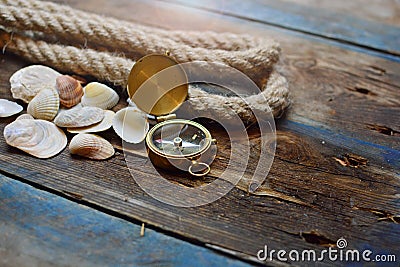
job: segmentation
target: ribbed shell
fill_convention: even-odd
[[[28,105],[27,110],[28,114],[32,115],[34,118],[52,121],[57,114],[59,109],[59,97],[57,91],[54,89],[43,89],[34,97]]]
[[[4,99],[0,99],[0,117],[9,117],[19,113],[23,110],[23,107],[16,103],[15,102]]]
[[[113,128],[117,135],[121,137],[125,141],[129,143],[133,143],[137,144],[143,141],[149,129],[149,124],[145,114],[137,109],[130,107],[119,110],[114,117],[113,122]]]
[[[23,114],[19,116],[15,119],[18,120],[34,120],[34,117],[32,115],[28,114]]]
[[[59,76],[56,80],[56,88],[58,91],[60,99],[60,103],[64,106],[68,108],[72,107],[76,105],[81,102],[81,98],[83,95],[83,89],[80,82],[68,75],[61,75],[63,76]]]
[[[101,137],[93,134],[86,134],[82,133],[73,137],[70,143],[69,147],[70,153],[97,160],[102,160],[107,159],[113,156],[115,152],[113,147],[108,141]]]
[[[32,65],[21,69],[14,73],[10,78],[11,90],[14,99],[21,99],[28,104],[34,96],[35,97],[39,91],[46,88],[49,89],[55,89],[56,80],[61,74],[54,70],[48,67],[41,65]]]
[[[55,124],[60,127],[84,127],[92,125],[98,123],[103,120],[105,115],[103,110],[101,108],[93,107],[78,107],[66,110],[59,113],[54,120]]]
[[[54,156],[61,152],[67,146],[67,138],[63,131],[52,123],[44,120],[24,119],[20,119],[6,126],[4,130],[4,136],[6,143],[38,158],[49,158]]]
[[[114,90],[107,86],[103,84],[96,82],[92,82],[84,87],[84,94],[81,100],[83,106],[91,106],[98,107],[104,109],[110,109],[117,105],[119,101],[119,96]]]
[[[67,131],[71,133],[92,133],[105,131],[111,128],[115,114],[113,111],[109,110],[105,110],[104,113],[105,114],[104,119],[100,122],[91,126],[74,128],[68,128]]]

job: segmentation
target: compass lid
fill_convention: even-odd
[[[130,99],[135,103],[137,107],[146,113],[156,116],[160,116],[170,114],[180,107],[180,106],[186,99],[188,95],[188,80],[184,69],[171,57],[166,55],[152,54],[142,58],[135,63],[129,75],[127,88]]]

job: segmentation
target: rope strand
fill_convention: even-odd
[[[242,71],[259,84],[263,90],[259,94],[242,98],[213,95],[193,86],[189,86],[189,106],[191,110],[229,120],[233,116],[239,115],[246,123],[256,122],[253,111],[269,112],[271,107],[274,116],[278,117],[289,104],[288,95],[288,84],[285,78],[272,69],[279,59],[280,50],[279,45],[274,42],[252,37],[225,33],[170,31],[107,18],[54,3],[31,0],[0,0],[0,44],[3,49],[19,55],[32,62],[48,65],[62,72],[93,76],[100,81],[107,81],[125,89],[130,70],[135,63],[134,58],[151,53],[163,53],[171,49],[171,55],[182,63],[196,60],[223,63]],[[85,49],[72,46],[86,41],[96,49]],[[121,51],[125,55],[132,55],[132,60],[121,55]],[[102,47],[106,51],[98,51]],[[57,43],[50,42],[53,38]]]
[[[128,56],[142,56],[153,53],[163,53],[170,50],[172,56],[182,63],[197,60],[202,60],[212,62],[221,62],[242,71],[253,79],[257,79],[256,73],[264,71],[270,71],[272,67],[279,59],[279,46],[273,42],[266,42],[258,44],[255,39],[252,47],[242,50],[232,50],[235,46],[230,46],[231,50],[217,49],[214,42],[213,48],[195,47],[193,43],[189,45],[175,41],[168,37],[164,37],[154,33],[146,32],[128,23],[123,23],[115,19],[107,19],[101,16],[80,11],[80,16],[64,7],[56,12],[52,3],[53,14],[42,10],[41,5],[36,2],[37,6],[27,7],[6,6],[0,4],[0,24],[12,27],[13,31],[23,32],[27,30],[42,32],[56,36],[66,40],[77,40],[83,43],[87,40],[89,44],[106,46],[119,52],[123,52]],[[199,33],[186,33],[186,40]],[[222,35],[219,42],[228,44],[231,38],[225,41]],[[22,6],[27,6],[23,3],[38,1],[21,1]],[[8,3],[8,0],[0,0]],[[212,54],[209,49],[213,49]]]

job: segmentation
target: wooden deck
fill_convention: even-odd
[[[374,0],[367,4],[363,1],[268,0],[260,1],[190,1],[173,0],[153,1],[121,0],[117,2],[101,0],[86,1],[68,0],[62,2],[81,9],[132,21],[172,29],[244,33],[276,39],[282,45],[283,57],[278,70],[289,79],[292,104],[285,116],[277,120],[277,151],[268,179],[271,190],[262,185],[261,190],[266,196],[249,195],[241,183],[228,194],[214,203],[196,208],[177,208],[158,202],[143,192],[133,179],[126,165],[119,138],[111,131],[104,133],[118,151],[115,157],[105,162],[95,162],[72,157],[67,150],[49,160],[35,159],[5,144],[4,137],[0,135],[0,240],[17,240],[8,247],[8,242],[0,242],[0,258],[16,260],[17,265],[30,265],[28,259],[34,257],[38,265],[75,265],[78,258],[88,265],[102,264],[107,265],[143,265],[147,264],[192,266],[213,265],[246,265],[240,260],[255,263],[257,252],[266,245],[272,249],[298,250],[313,249],[320,251],[336,243],[339,238],[344,237],[350,249],[369,249],[378,254],[397,254],[397,263],[388,263],[387,266],[398,266],[400,258],[400,5],[397,1]],[[18,69],[29,64],[5,51],[0,60],[0,98],[11,98],[8,79]],[[222,172],[229,149],[218,143],[221,156],[215,163],[208,178],[188,182],[183,175],[169,175],[169,179],[192,186],[202,185],[217,177]],[[158,247],[160,253],[155,256],[149,252],[154,241],[149,238],[137,242],[138,230],[142,222],[155,231],[150,232],[168,247]],[[148,159],[139,154],[132,157],[137,167],[133,171],[134,176],[154,176],[146,167]],[[118,226],[123,231],[132,232],[131,237],[106,228]],[[213,134],[223,141],[226,136],[219,129],[211,129]],[[11,121],[15,118],[0,119],[0,132]],[[99,221],[105,228],[93,226],[88,218]],[[256,145],[259,140],[250,130],[251,142]],[[60,222],[59,216],[72,216],[68,222]],[[28,201],[42,198],[48,199],[46,203]],[[77,233],[78,237],[60,229],[64,228]],[[321,265],[344,264],[325,261]],[[67,204],[61,196],[77,203]],[[13,266],[5,261],[0,261],[0,265]],[[59,212],[56,216],[51,211],[51,206]],[[273,261],[272,265],[290,264]],[[99,244],[107,244],[105,248],[99,249]],[[178,255],[176,260],[167,253]],[[32,216],[40,210],[39,217]],[[68,239],[64,245],[59,240]],[[55,244],[51,251],[48,244]],[[107,247],[113,252],[106,254]],[[107,224],[110,219],[115,225]]]

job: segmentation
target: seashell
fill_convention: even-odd
[[[32,115],[34,118],[52,121],[57,114],[59,110],[59,105],[60,103],[58,94],[55,89],[42,89],[31,101],[28,105],[27,110],[28,114]]]
[[[81,97],[83,96],[83,89],[80,82],[72,77],[67,75],[62,75],[56,78],[56,88],[59,94],[60,99],[60,103],[64,106],[68,108],[72,107],[76,105],[81,101]]]
[[[9,117],[19,113],[23,110],[23,107],[16,103],[15,102],[4,99],[0,99],[0,117]]]
[[[6,126],[4,130],[4,136],[6,143],[38,158],[49,158],[58,154],[67,146],[67,138],[63,131],[52,123],[44,120],[24,119],[19,119]]]
[[[103,110],[101,108],[93,107],[79,107],[63,111],[58,114],[54,120],[55,124],[60,127],[84,127],[92,125],[98,123],[103,120],[105,115]]]
[[[104,109],[110,109],[114,107],[119,101],[119,96],[114,90],[107,86],[103,84],[96,82],[92,82],[84,87],[84,94],[81,100],[83,106],[91,106],[98,107]]]
[[[24,114],[20,115],[20,116],[15,119],[17,120],[34,120],[34,117],[32,115],[28,114]]]
[[[40,65],[33,65],[21,69],[14,73],[10,78],[11,90],[12,94],[15,99],[20,99],[27,103],[29,103],[36,95],[39,91],[45,88],[54,89],[55,87],[56,80],[61,74],[54,70],[48,67]]]
[[[73,128],[68,128],[67,131],[71,133],[89,133],[100,132],[105,131],[111,128],[115,114],[113,111],[109,110],[105,110],[104,113],[104,119],[100,122],[96,124],[89,126],[85,127]]]
[[[87,84],[87,80],[83,77],[78,75],[72,74],[71,77],[75,79],[82,85]]]
[[[128,107],[123,109],[122,109],[115,114],[113,121],[113,128],[117,135],[121,137],[124,141],[137,144],[143,141],[149,129],[149,124],[146,115],[141,111],[135,108]]]
[[[113,147],[108,141],[101,137],[93,134],[80,133],[72,138],[69,147],[70,153],[97,160],[102,160],[107,159],[113,156],[115,152]]]

